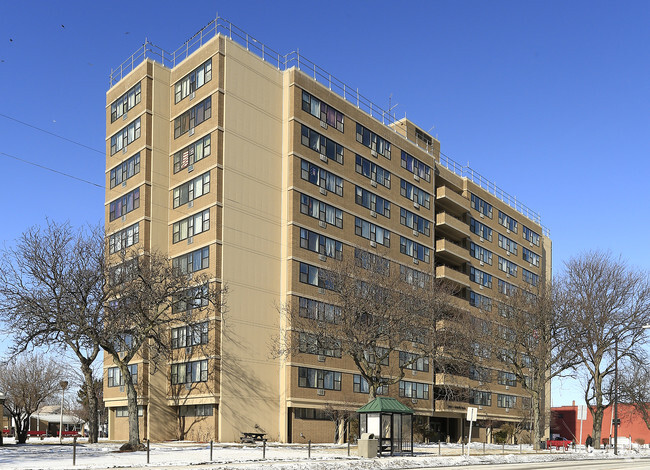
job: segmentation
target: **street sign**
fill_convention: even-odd
[[[468,421],[472,422],[477,420],[477,414],[478,408],[474,407],[468,407],[467,410],[467,418],[466,416],[467,421]]]
[[[577,408],[577,419],[582,421],[587,419],[587,406],[585,405],[579,405]]]

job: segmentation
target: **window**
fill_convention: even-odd
[[[341,312],[340,307],[334,305],[319,301],[302,297],[299,297],[299,313],[300,317],[311,319],[319,321],[324,321],[328,323],[338,323],[341,316]]]
[[[343,196],[343,179],[317,166],[312,164],[305,160],[301,160],[301,175],[302,179],[331,192],[335,192],[339,196]]]
[[[386,229],[357,217],[355,217],[355,233],[357,235],[370,240],[387,247],[390,247],[390,232]]]
[[[533,286],[537,286],[539,281],[539,276],[536,274],[532,272],[522,268],[522,277],[524,281],[532,285]]]
[[[356,186],[356,195],[355,199],[356,203],[387,218],[390,218],[390,202],[381,197],[358,186]]]
[[[129,350],[132,346],[132,342],[133,338],[131,334],[125,333],[120,335],[116,339],[113,344],[116,352],[123,352]]]
[[[209,321],[178,327],[171,330],[171,344],[173,349],[188,347],[195,346],[193,345],[207,344],[209,337]]]
[[[521,359],[523,367],[527,368],[531,368],[533,362],[530,356],[522,353],[521,355]]]
[[[501,271],[505,272],[510,275],[516,277],[518,269],[518,265],[504,258],[499,256],[498,259],[498,267]]]
[[[492,275],[485,272],[477,269],[473,267],[470,267],[470,280],[479,284],[485,287],[492,288]]]
[[[499,293],[509,296],[511,296],[516,293],[517,288],[516,286],[503,280],[499,279],[498,280],[498,289]]]
[[[431,235],[430,234],[430,221],[422,217],[403,208],[400,208],[400,222],[401,224],[427,236]]]
[[[471,206],[480,213],[485,216],[492,218],[492,214],[493,210],[492,206],[484,200],[472,193],[471,196]]]
[[[492,229],[480,222],[473,218],[471,218],[470,223],[470,228],[472,232],[476,234],[480,237],[491,242],[493,240]]]
[[[141,101],[141,84],[139,81],[135,86],[130,89],[123,95],[111,104],[111,124],[134,107]]]
[[[491,406],[492,404],[491,400],[492,396],[491,392],[475,390],[470,390],[469,401],[470,404],[478,405],[483,406]]]
[[[390,260],[364,250],[355,247],[355,264],[364,269],[388,276],[390,275]]]
[[[191,309],[204,307],[208,305],[209,301],[209,285],[204,285],[193,287],[181,293],[174,296],[172,307],[172,313],[184,312]]]
[[[130,212],[139,208],[140,202],[140,188],[137,188],[122,196],[109,204],[109,221],[112,221],[125,215]]]
[[[300,282],[312,285],[321,288],[327,289],[331,289],[331,284],[327,280],[327,271],[321,268],[301,262],[300,265],[300,273],[299,278]]]
[[[326,356],[329,357],[334,357],[341,358],[341,345],[339,341],[323,341],[316,335],[303,332],[300,332],[299,337],[299,351],[302,353]]]
[[[429,372],[429,361],[428,357],[422,357],[416,354],[411,353],[403,351],[399,351],[399,362],[400,368],[425,372]]]
[[[534,266],[539,267],[540,263],[540,256],[537,254],[526,248],[523,248],[522,251],[523,259],[528,262]]]
[[[404,397],[416,399],[422,399],[429,400],[429,385],[427,384],[405,381],[399,381],[399,396]]]
[[[124,386],[125,382],[121,370],[117,367],[112,367],[107,370],[108,377],[107,378],[108,383],[108,387],[113,387]],[[138,379],[138,364],[131,364],[133,365],[128,365],[129,371],[131,375],[132,381],[134,385],[137,385]]]
[[[309,230],[302,228],[300,230],[300,247],[332,258],[340,260],[342,257],[342,243],[333,239]]]
[[[115,410],[116,414],[116,418],[124,417],[128,417],[129,415],[127,406],[123,406],[125,407],[116,407]],[[143,405],[138,405],[137,412],[138,416],[143,416],[143,409],[144,409]]]
[[[490,312],[492,309],[492,300],[488,297],[477,293],[470,290],[470,305],[481,309]]]
[[[483,358],[488,359],[491,357],[491,353],[490,346],[483,344],[479,342],[471,342],[470,345],[470,349],[474,355]]]
[[[344,132],[344,115],[340,112],[318,99],[309,93],[303,90],[302,93],[302,108],[304,111],[309,113],[328,125],[334,127],[340,132]]]
[[[127,126],[111,137],[111,146],[110,151],[112,156],[139,138],[141,134],[141,119],[138,118]]]
[[[490,369],[482,367],[474,366],[470,366],[469,371],[468,378],[477,381],[485,383],[491,383],[492,379],[492,374]]]
[[[173,189],[173,207],[176,208],[202,196],[209,193],[210,189],[210,172],[207,172]]]
[[[294,415],[296,419],[313,420],[331,420],[327,413],[323,410],[319,409],[305,408],[294,408]]]
[[[402,150],[401,155],[401,166],[420,178],[424,179],[428,182],[430,182],[431,174],[431,167],[425,164],[419,160]]]
[[[353,393],[360,393],[369,394],[369,385],[366,379],[359,375],[354,373],[353,378]],[[388,395],[388,385],[379,385],[376,390],[376,396]]]
[[[513,373],[503,371],[499,371],[498,374],[498,384],[503,385],[511,386],[512,387],[516,387],[517,383],[516,375]]]
[[[390,188],[391,173],[383,168],[357,154],[356,157],[356,172],[377,183],[387,188]]]
[[[118,165],[110,171],[110,188],[114,187],[139,173],[140,171],[140,152],[131,157],[127,160]]]
[[[175,258],[172,261],[173,268],[179,272],[185,274],[196,272],[209,267],[209,247],[204,247],[194,251]]]
[[[174,139],[176,139],[211,117],[211,97],[209,97],[174,119]]]
[[[204,360],[194,361],[171,365],[171,382],[173,385],[180,384],[205,382],[207,381],[208,367],[208,359]]]
[[[378,346],[374,346],[371,350],[364,350],[364,357],[367,362],[371,364],[376,364],[378,357],[380,360],[380,364],[384,366],[390,366],[390,351],[386,348]]]
[[[517,243],[510,239],[500,234],[499,233],[498,240],[498,245],[502,248],[508,252],[516,255],[518,250],[518,246]]]
[[[514,219],[501,211],[498,211],[498,220],[499,224],[503,226],[512,232],[517,233],[518,231],[518,222]]]
[[[176,173],[201,160],[207,157],[211,154],[211,137],[209,133],[208,135],[175,153],[173,157],[173,172]]]
[[[430,195],[423,190],[402,179],[400,186],[400,194],[404,197],[413,201],[413,202],[425,207],[426,209],[430,209]]]
[[[514,408],[516,405],[517,398],[518,397],[509,395],[501,394],[497,394],[497,406],[501,408]]]
[[[492,259],[493,253],[490,251],[472,242],[470,244],[470,255],[480,261],[489,265],[492,265]]]
[[[429,263],[430,257],[430,249],[424,246],[405,237],[400,237],[400,252],[406,255],[415,259]]]
[[[400,279],[405,282],[409,284],[420,288],[424,288],[430,284],[431,279],[431,275],[400,264]]]
[[[210,404],[199,404],[197,405],[181,405],[179,408],[179,412],[180,416],[191,417],[196,417],[213,416],[213,411],[214,405]]]
[[[113,254],[138,243],[139,241],[139,223],[132,225],[109,236],[109,253]]]
[[[341,373],[337,372],[317,369],[298,367],[298,386],[304,388],[313,388],[329,390],[334,390],[341,391]]]
[[[306,126],[302,124],[301,136],[302,134],[301,141],[303,145],[308,147],[320,154],[325,156],[329,159],[333,160],[340,164],[343,164],[344,153],[343,146],[318,133]]]
[[[137,273],[138,267],[138,258],[133,258],[120,263],[120,264],[109,267],[109,277],[108,281],[111,286],[119,285],[132,280]]]
[[[523,238],[537,246],[541,245],[540,244],[540,235],[532,230],[525,226],[523,226]]]
[[[515,342],[517,338],[515,331],[511,328],[501,325],[498,328],[498,334],[501,339],[508,342]]]
[[[212,74],[211,59],[209,59],[190,73],[177,82],[175,84],[175,104],[181,101],[190,94],[211,80]]]
[[[332,206],[306,195],[301,194],[301,213],[308,215],[325,223],[334,225],[337,227],[342,228],[343,220],[342,215],[342,211]]]
[[[177,243],[190,237],[209,230],[210,224],[210,209],[205,210],[200,212],[180,221],[173,223],[173,243]]]
[[[356,140],[378,154],[383,156],[389,160],[391,157],[391,144],[387,141],[363,126],[357,122],[356,129]]]

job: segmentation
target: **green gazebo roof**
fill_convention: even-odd
[[[358,413],[390,413],[413,414],[414,411],[394,398],[388,397],[378,397],[357,410]]]

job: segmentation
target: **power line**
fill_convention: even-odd
[[[104,189],[104,186],[95,183],[60,171],[51,168],[46,166],[42,165],[11,155],[4,152],[0,152],[0,156],[1,155],[32,165],[70,178],[92,185],[102,189]]]
[[[66,141],[103,155],[105,154],[105,152],[88,146],[84,144],[54,133],[46,130],[25,122],[4,114],[0,113],[0,117],[1,116],[5,118],[16,122],[31,128],[35,129],[53,136]]]

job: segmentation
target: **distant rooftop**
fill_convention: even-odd
[[[359,88],[352,87],[332,75],[302,55],[296,50],[283,55],[265,45],[227,20],[218,16],[173,51],[169,52],[145,39],[144,43],[133,54],[117,67],[111,70],[109,87],[114,86],[143,61],[149,59],[169,68],[176,67],[207,42],[220,34],[231,39],[279,70],[287,70],[294,67],[316,80],[383,124],[389,129],[433,156],[433,147],[410,139],[392,124],[398,122],[394,114],[378,105],[359,93]],[[514,209],[541,226],[545,236],[550,236],[550,230],[542,225],[539,213],[531,209],[468,166],[463,166],[441,152],[440,164],[458,175],[469,179]]]

